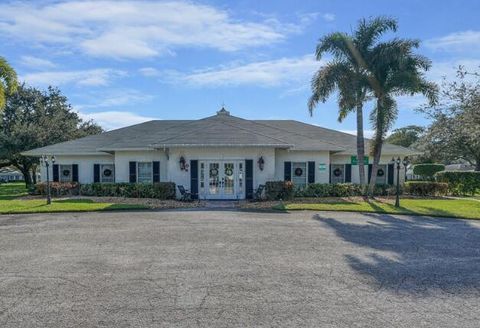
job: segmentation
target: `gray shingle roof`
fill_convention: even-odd
[[[302,150],[330,151],[342,154],[356,154],[356,137],[352,135],[341,132],[291,120],[248,120],[229,115],[227,111],[221,111],[216,115],[198,120],[155,120],[79,139],[56,144],[24,152],[23,155],[38,156],[45,154],[97,154],[119,150],[150,149],[187,146],[257,146]],[[385,145],[383,154],[412,154],[411,150],[402,147],[391,145]]]

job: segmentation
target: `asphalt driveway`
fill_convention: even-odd
[[[0,216],[0,327],[227,327],[266,326],[361,327],[479,327],[480,313],[480,222],[371,214],[298,212],[293,214],[244,213],[224,211],[199,211],[173,212],[134,212]]]

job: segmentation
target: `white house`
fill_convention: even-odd
[[[248,120],[232,116],[223,107],[216,115],[198,120],[155,120],[75,140],[27,151],[23,155],[32,156],[55,155],[56,161],[51,170],[50,175],[54,181],[77,181],[81,183],[101,183],[124,182],[152,183],[160,181],[171,181],[188,189],[203,199],[248,199],[259,185],[272,180],[291,180],[298,188],[310,183],[326,183],[359,182],[358,167],[356,163],[356,136],[292,120]],[[391,160],[393,156],[403,157],[413,153],[410,149],[386,144],[383,149],[377,184],[394,184],[396,175]],[[45,167],[41,173],[43,182],[46,176]],[[371,160],[368,167],[369,176],[371,172]]]

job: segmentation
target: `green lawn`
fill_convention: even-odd
[[[445,217],[451,217],[475,219],[480,219],[480,203],[478,200],[458,199],[453,200],[447,199],[401,199],[400,208],[396,208],[392,203],[388,203],[377,201],[358,201],[354,202],[342,201],[330,203],[287,203],[282,206],[280,205],[274,208],[278,210],[307,210],[330,211],[374,212],[379,213],[404,214],[427,215]]]
[[[22,183],[8,183],[0,185],[0,214],[21,213],[63,212],[103,211],[112,210],[123,210],[144,209],[148,208],[142,205],[126,204],[100,203],[87,199],[74,199],[52,200],[52,205],[46,205],[46,199],[33,199],[31,200],[19,199],[19,197],[24,196],[28,194],[24,184]]]

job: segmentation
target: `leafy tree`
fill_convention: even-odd
[[[73,110],[66,97],[56,88],[49,87],[45,92],[21,84],[15,93],[7,98],[5,109],[2,114],[0,137],[0,157],[3,165],[13,165],[21,171],[27,185],[32,184],[32,174],[39,160],[35,158],[22,156],[21,152],[93,134],[102,133],[102,128],[91,121],[84,122]]]
[[[411,125],[393,130],[391,134],[385,139],[386,142],[392,144],[405,147],[415,147],[425,132],[425,128],[420,126],[414,125]]]
[[[368,55],[373,44],[387,31],[396,31],[397,25],[395,20],[383,17],[379,17],[368,21],[364,19],[360,21],[357,28],[351,35],[339,32],[329,34],[320,39],[316,49],[316,59],[320,61],[324,54],[328,53],[334,56],[332,60],[316,72],[311,82],[312,94],[307,105],[311,114],[319,102],[325,102],[330,95],[337,90],[339,94],[338,100],[339,112],[338,121],[341,122],[351,112],[356,112],[357,134],[357,155],[359,167],[360,184],[365,185],[365,176],[364,159],[365,153],[363,119],[363,104],[367,100],[370,87],[368,76],[369,73],[365,64],[364,57]]]
[[[6,96],[13,94],[15,92],[17,85],[17,76],[15,71],[8,63],[5,58],[0,56],[0,110],[4,108],[6,100]]]
[[[380,42],[372,46],[364,57],[369,74],[369,80],[375,102],[375,106],[370,118],[375,132],[372,142],[373,165],[369,188],[369,194],[372,196],[377,176],[377,168],[379,163],[386,134],[396,120],[398,112],[395,96],[421,94],[427,97],[431,106],[437,102],[438,94],[438,88],[435,84],[426,80],[424,74],[431,66],[431,62],[425,57],[414,53],[415,49],[419,47],[419,40],[394,38],[393,40]]]
[[[422,144],[431,157],[437,158],[445,162],[467,162],[474,166],[476,171],[480,171],[480,74],[467,72],[463,67],[459,67],[457,76],[458,80],[451,82],[444,81],[442,91],[442,104],[438,106],[432,106],[421,109],[424,112],[433,120],[422,140]]]

